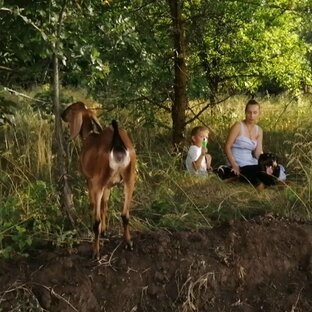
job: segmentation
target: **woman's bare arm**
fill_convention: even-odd
[[[233,172],[238,175],[240,174],[239,167],[235,160],[231,150],[232,146],[240,132],[240,124],[241,123],[237,122],[231,128],[228,135],[225,145],[225,152],[226,156],[232,167]]]
[[[255,157],[255,158],[259,159],[259,157],[263,152],[263,131],[259,126],[259,133],[257,139],[257,146],[254,153]]]

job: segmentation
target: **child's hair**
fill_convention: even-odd
[[[209,133],[209,129],[207,127],[203,126],[198,126],[194,127],[191,131],[191,139],[192,141],[192,137],[196,135],[201,132],[206,131]]]
[[[208,131],[209,133],[209,129],[207,127],[203,126],[198,126],[194,127],[191,131],[191,136],[197,135],[198,133],[204,131]]]

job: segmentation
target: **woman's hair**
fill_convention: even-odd
[[[245,107],[245,113],[247,111],[248,107],[248,106],[253,105],[257,105],[259,108],[260,110],[260,105],[256,100],[252,99],[250,99],[247,103]]]

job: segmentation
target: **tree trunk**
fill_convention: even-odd
[[[64,0],[62,8],[59,17],[56,33],[56,41],[54,45],[53,62],[53,103],[55,118],[55,130],[54,130],[56,150],[57,157],[56,158],[56,168],[55,172],[57,177],[59,177],[57,183],[60,188],[60,193],[63,215],[67,216],[69,220],[73,227],[75,227],[77,217],[73,202],[73,197],[71,188],[68,179],[66,164],[65,160],[66,154],[64,147],[63,134],[61,118],[59,95],[60,86],[59,71],[59,61],[58,56],[60,35],[63,15],[66,4],[66,0]]]
[[[186,110],[188,105],[188,101],[186,89],[187,85],[187,77],[185,57],[186,49],[186,41],[182,13],[183,0],[167,0],[169,5],[172,22],[172,26],[174,49],[174,94],[172,108],[172,120],[173,124],[172,137],[172,142],[175,148],[179,150],[184,140],[184,134],[186,122]]]
[[[54,52],[53,59],[53,102],[55,118],[55,128],[54,135],[55,133],[56,153],[57,154],[56,161],[56,177],[59,177],[57,183],[59,186],[63,215],[67,216],[69,220],[73,227],[75,227],[76,221],[76,214],[73,202],[73,197],[70,185],[68,180],[68,176],[67,172],[65,159],[66,155],[64,147],[63,136],[62,124],[60,114],[59,91],[59,70],[58,57]]]

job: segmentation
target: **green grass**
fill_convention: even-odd
[[[113,118],[117,118],[130,132],[136,145],[138,156],[138,176],[131,215],[131,225],[134,230],[149,230],[164,229],[169,231],[208,228],[233,219],[248,219],[260,214],[271,213],[278,216],[306,220],[311,220],[312,164],[312,131],[311,123],[308,119],[311,108],[311,98],[307,96],[293,97],[287,94],[276,97],[265,97],[261,99],[262,113],[260,124],[264,130],[264,149],[278,154],[289,174],[290,184],[282,188],[275,187],[269,188],[260,193],[251,186],[237,183],[226,183],[213,174],[205,178],[188,176],[182,168],[183,155],[172,156],[170,142],[170,120],[161,111],[152,116],[138,116],[136,111],[130,112],[123,108],[115,110],[113,114],[105,113],[102,117],[102,122],[106,123]],[[40,241],[51,241],[56,245],[71,244],[79,240],[78,232],[91,234],[91,221],[85,182],[78,169],[79,142],[68,142],[70,179],[73,188],[75,205],[80,221],[77,230],[68,229],[66,220],[61,213],[57,184],[54,178],[54,156],[52,150],[53,118],[33,108],[29,99],[10,98],[18,103],[19,109],[15,116],[15,126],[5,125],[0,127],[0,246],[0,255],[9,256],[16,252],[24,253],[30,248],[35,248]],[[209,149],[213,157],[213,166],[225,163],[223,146],[228,130],[234,122],[243,118],[246,98],[237,96],[208,111],[197,121],[188,126],[187,131],[197,124],[206,124],[211,130]],[[121,227],[120,212],[122,205],[122,189],[116,188],[112,191],[109,222],[110,227]],[[75,90],[65,90],[63,97],[68,100],[85,100],[85,95]],[[32,97],[40,91],[45,92],[46,85],[43,89],[34,90],[29,93]],[[86,99],[87,104],[95,106],[99,104],[91,99]],[[191,103],[194,111],[199,108],[196,103]]]

